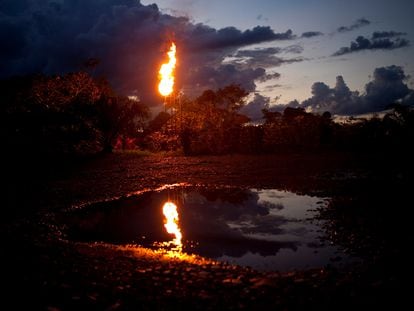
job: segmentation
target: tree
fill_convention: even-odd
[[[103,149],[103,152],[112,152],[114,145],[119,138],[122,142],[123,149],[125,147],[127,138],[135,138],[136,136],[144,131],[144,124],[149,115],[148,107],[137,101],[124,96],[112,96],[108,97],[102,97],[98,103],[99,120],[98,127],[101,132],[101,141]]]
[[[266,109],[262,109],[263,117],[265,120],[265,124],[268,124],[276,122],[276,120],[280,119],[282,116],[282,114],[281,113],[276,111],[274,112],[269,110],[265,108]]]
[[[100,96],[99,89],[92,78],[86,73],[81,72],[58,76],[34,76],[21,79],[27,81],[20,85],[15,84],[11,101],[7,113],[10,120],[9,126],[14,142],[24,148],[32,148],[45,153],[68,153],[77,152],[90,142],[95,140],[94,117],[94,105]]]
[[[304,108],[299,107],[299,108],[286,107],[283,113],[283,118],[285,118],[287,120],[292,120],[298,117],[304,116],[307,115],[307,114],[304,109]]]
[[[216,97],[220,108],[227,110],[229,112],[236,112],[240,110],[245,104],[245,100],[244,100],[249,93],[239,86],[241,85],[232,84],[220,89],[216,93]]]
[[[237,112],[245,104],[244,99],[249,94],[239,86],[235,85],[230,85],[217,91],[209,90],[204,91],[199,97],[194,100],[190,100],[183,98],[175,108],[172,115],[159,114],[149,125],[146,131],[148,134],[148,146],[152,146],[157,150],[173,150],[179,147],[183,150],[185,154],[218,154],[230,152],[237,150],[240,143],[240,136],[241,128],[245,123],[249,121],[249,118]]]
[[[180,134],[183,148],[186,153],[211,153],[218,154],[231,152],[237,150],[240,143],[240,133],[242,125],[248,122],[249,118],[237,112],[245,103],[245,97],[249,94],[238,85],[230,85],[216,91],[207,90],[195,100],[191,102],[187,102],[183,107],[182,121],[184,125]]]
[[[1,122],[7,135],[7,143],[11,145],[34,149],[42,153],[54,154],[65,153],[94,153],[101,149],[107,151],[111,150],[115,140],[119,138],[124,139],[128,136],[136,136],[142,128],[142,124],[148,115],[148,109],[140,103],[118,95],[114,92],[107,81],[94,79],[88,74],[84,72],[77,72],[64,75],[48,76],[36,76],[21,78],[16,78],[1,82],[1,98],[7,102],[1,109],[2,119],[8,122]]]

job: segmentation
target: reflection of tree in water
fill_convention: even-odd
[[[184,251],[193,252],[205,257],[218,258],[225,255],[237,258],[241,257],[249,252],[263,256],[274,256],[282,249],[289,249],[296,251],[300,243],[298,242],[287,242],[269,241],[254,239],[248,239],[242,236],[239,238],[224,238],[220,240],[214,239],[203,239],[200,244],[190,248],[184,247]]]
[[[186,187],[159,191],[151,191],[135,196],[127,197],[116,200],[96,203],[65,216],[64,220],[69,226],[68,233],[71,239],[86,241],[105,241],[113,243],[130,243],[134,241],[148,246],[155,242],[168,241],[171,237],[164,230],[161,207],[168,199],[173,201],[179,206],[179,223],[183,234],[184,250],[215,258],[225,255],[236,257],[240,257],[249,252],[267,256],[274,255],[282,248],[296,249],[300,242],[295,241],[267,241],[261,238],[265,235],[277,235],[285,233],[282,226],[291,221],[283,216],[269,214],[270,209],[282,209],[283,205],[261,200],[260,202],[258,192],[249,189],[231,188],[221,188],[209,189],[198,187]],[[199,242],[195,247],[189,248],[185,241]],[[143,235],[146,239],[142,240]]]
[[[209,201],[219,201],[226,202],[234,204],[241,204],[250,198],[250,196],[258,195],[254,193],[251,190],[239,188],[218,188],[212,189],[208,188],[204,188],[198,192],[205,197]]]
[[[262,239],[249,237],[248,234],[266,234],[275,235],[285,233],[281,226],[289,221],[284,216],[269,215],[269,210],[273,208],[280,210],[284,206],[266,201],[259,202],[259,197],[258,193],[249,189],[231,188],[218,188],[214,189],[193,189],[185,194],[185,207],[182,214],[181,222],[186,239],[200,242],[197,247],[187,250],[211,257],[219,257],[223,255],[228,255],[234,257],[240,257],[249,252],[257,253],[263,256],[275,255],[282,248],[290,248],[294,251],[299,243],[290,241],[286,242],[267,241]]]

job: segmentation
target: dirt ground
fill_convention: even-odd
[[[9,181],[3,190],[6,203],[3,207],[4,215],[1,222],[3,281],[2,304],[13,309],[27,308],[45,310],[172,310],[176,309],[217,310],[249,309],[260,310],[300,310],[304,309],[343,310],[353,307],[365,307],[369,309],[380,306],[398,307],[405,299],[403,280],[407,267],[402,265],[407,239],[405,223],[406,203],[412,178],[412,168],[405,159],[375,154],[354,155],[342,153],[323,152],[315,154],[292,154],[253,156],[240,155],[193,157],[151,155],[145,156],[132,153],[119,153],[93,159],[63,163],[18,163],[5,166],[6,177]],[[319,216],[329,220],[326,230],[327,238],[342,245],[363,258],[362,262],[340,270],[331,267],[302,271],[262,273],[254,270],[196,258],[184,260],[169,258],[145,249],[117,246],[100,243],[81,243],[66,240],[64,228],[54,217],[68,208],[86,203],[114,198],[133,192],[175,183],[187,183],[195,185],[225,186],[229,185],[250,188],[278,188],[306,194],[333,197],[330,206]]]

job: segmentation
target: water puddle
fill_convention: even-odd
[[[116,200],[95,203],[66,213],[64,220],[69,238],[78,241],[100,241],[118,244],[136,244],[151,248],[157,248],[174,240],[175,236],[166,232],[164,225],[166,221],[163,212],[163,207],[167,201],[177,205],[178,219],[178,227],[182,235],[182,244],[180,248],[183,252],[251,267],[260,270],[285,270],[321,267],[328,265],[340,265],[347,262],[351,259],[336,246],[324,241],[322,226],[323,222],[314,218],[317,214],[316,208],[323,208],[327,203],[327,199],[296,194],[291,192],[269,189],[264,190],[232,188],[175,187],[157,191],[149,191]]]

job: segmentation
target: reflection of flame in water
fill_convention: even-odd
[[[165,217],[165,223],[164,225],[168,233],[172,234],[176,237],[175,238],[172,242],[180,250],[182,246],[182,235],[180,229],[178,225],[179,215],[178,217],[177,207],[174,203],[170,202],[166,202],[163,207],[163,213]]]
[[[167,52],[169,60],[168,63],[162,64],[162,65],[159,71],[160,82],[158,87],[160,94],[164,96],[168,96],[173,92],[174,82],[174,71],[176,64],[176,46],[173,42],[168,53]]]

